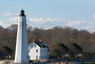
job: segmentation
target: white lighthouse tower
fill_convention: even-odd
[[[26,20],[26,17],[24,13],[24,12],[23,8],[20,12],[20,14],[18,18],[18,29],[17,34],[16,47],[15,55],[15,59],[14,63],[28,63],[29,61],[28,47],[27,34]]]

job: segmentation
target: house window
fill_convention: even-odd
[[[46,52],[46,50],[43,51]]]
[[[43,50],[40,51],[43,52]]]
[[[41,60],[43,57],[44,56],[41,56]]]
[[[38,53],[38,49],[36,49],[36,53]]]
[[[46,56],[43,57],[46,59]]]
[[[36,45],[35,46],[36,48]]]

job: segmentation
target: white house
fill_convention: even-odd
[[[29,44],[28,47],[29,54],[30,60],[38,60],[45,59],[49,59],[49,53],[48,46],[47,45],[42,43],[43,42],[33,42]]]

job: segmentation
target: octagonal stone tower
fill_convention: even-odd
[[[27,33],[27,29],[26,20],[26,14],[25,16],[23,8],[20,12],[20,15],[18,17],[18,25],[17,36],[16,45],[15,58],[14,63],[29,63],[29,59],[28,48]]]

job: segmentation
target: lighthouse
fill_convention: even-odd
[[[20,11],[20,15],[18,17],[18,23],[17,36],[16,45],[15,58],[14,63],[28,63],[29,61],[28,47],[27,34],[27,29],[26,20],[26,16],[23,9]]]

